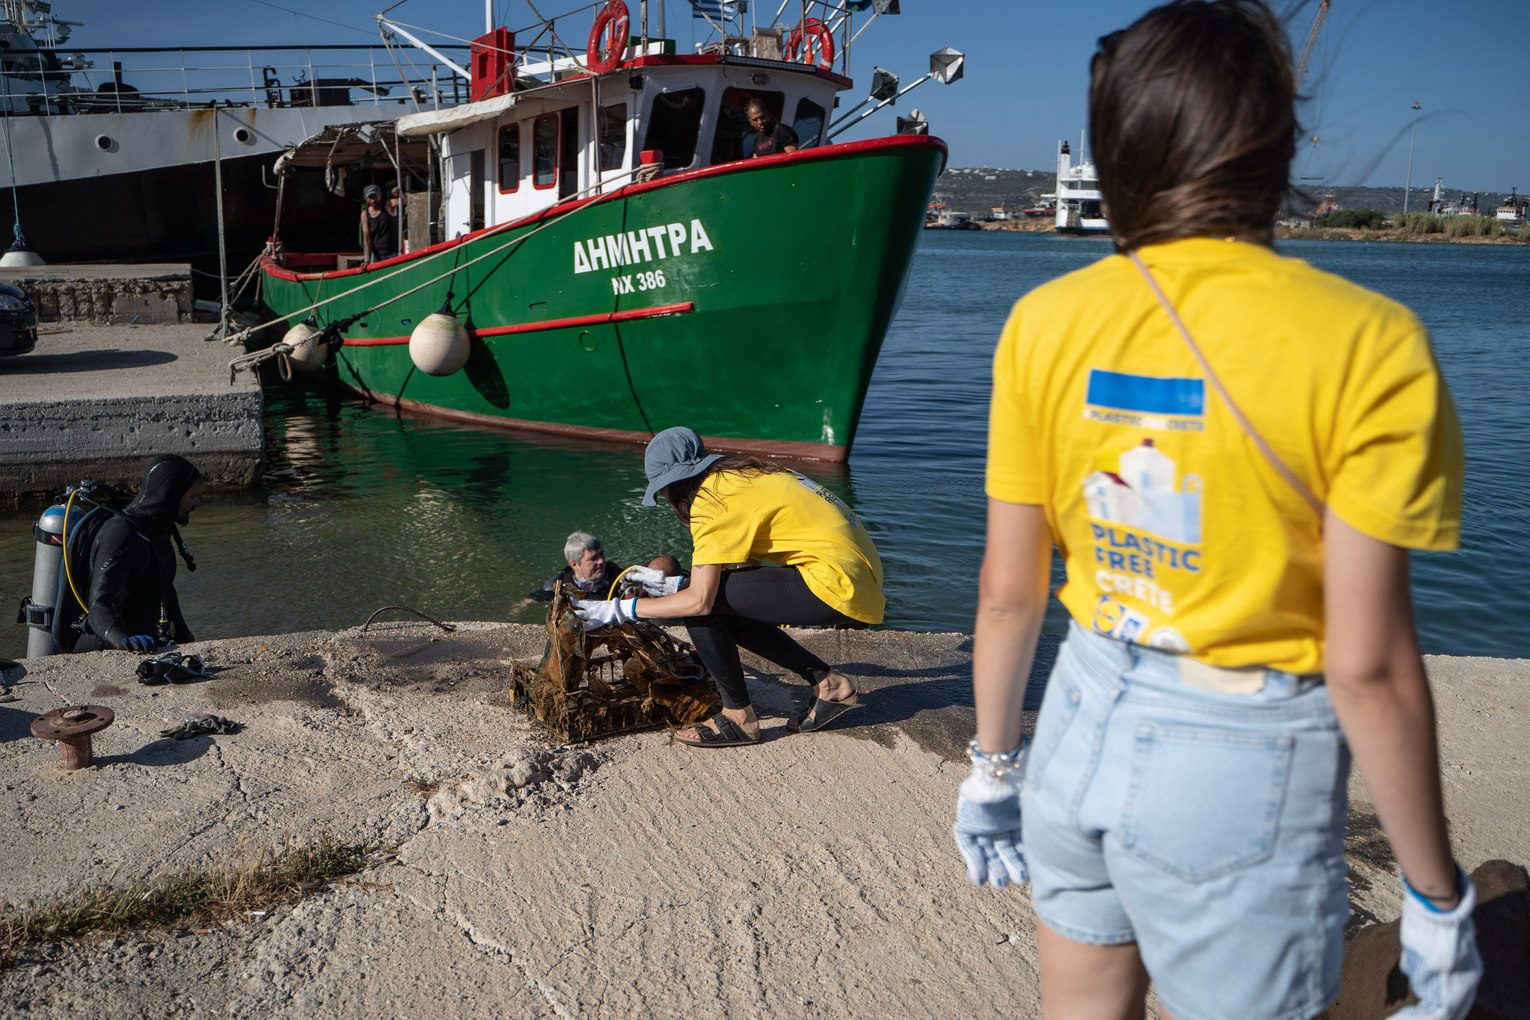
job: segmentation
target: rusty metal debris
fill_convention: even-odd
[[[518,664],[512,667],[510,698],[566,744],[664,726],[681,727],[706,719],[721,708],[714,685],[692,649],[671,638],[662,628],[642,621],[585,633],[571,605],[574,594],[557,583],[547,618],[549,646],[538,669]]]
[[[60,746],[60,768],[70,771],[90,767],[94,759],[90,735],[111,725],[114,720],[114,710],[98,705],[76,705],[52,710],[39,716],[32,721],[30,728],[33,737],[58,741]]]

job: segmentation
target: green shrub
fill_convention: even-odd
[[[1368,209],[1359,209],[1355,210],[1340,210],[1318,218],[1313,225],[1325,228],[1347,228],[1380,229],[1385,218],[1379,211]]]

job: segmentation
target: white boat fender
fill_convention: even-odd
[[[291,327],[284,335],[281,342],[291,348],[288,358],[299,370],[306,372],[316,371],[322,367],[329,354],[328,346],[318,340],[321,333],[313,319],[307,319]]]
[[[18,622],[23,622],[28,626],[27,658],[33,658],[55,654],[58,650],[52,631],[59,587],[59,565],[62,558],[62,540],[66,508],[62,505],[52,505],[44,511],[32,529],[37,545],[34,561],[34,573],[30,597],[23,600]]]
[[[431,376],[449,376],[460,370],[467,362],[470,352],[470,340],[466,329],[447,305],[440,310],[427,316],[416,325],[411,334],[408,345],[410,357],[417,369]]]

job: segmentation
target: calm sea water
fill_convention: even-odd
[[[190,621],[200,637],[213,637],[353,626],[379,606],[401,602],[442,618],[534,620],[540,613],[522,599],[560,566],[562,540],[575,527],[601,534],[611,557],[626,564],[670,550],[688,559],[686,536],[671,514],[637,505],[643,488],[641,452],[632,448],[557,443],[403,417],[297,389],[269,393],[272,476],[256,491],[212,494],[185,533],[202,569],[179,580]],[[875,538],[886,565],[889,627],[919,630],[971,630],[983,536],[982,480],[990,354],[1008,308],[1024,290],[1106,254],[1108,243],[1013,234],[927,232],[869,392],[858,441],[848,467],[808,469],[855,507]],[[1530,588],[1530,501],[1522,492],[1530,438],[1530,250],[1509,247],[1302,242],[1281,249],[1403,301],[1427,322],[1463,417],[1469,459],[1463,551],[1414,557],[1415,597],[1425,648],[1435,653],[1530,656],[1520,599]],[[29,589],[33,551],[26,512],[0,515],[0,591],[14,606]],[[0,632],[0,655],[20,656],[25,644],[23,627]],[[1063,618],[1055,606],[1048,629],[1060,630]]]

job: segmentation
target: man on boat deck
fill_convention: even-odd
[[[623,571],[620,566],[605,559],[600,539],[588,532],[577,531],[568,536],[563,550],[567,566],[546,581],[542,587],[528,596],[531,600],[545,602],[552,600],[554,586],[559,581],[576,587],[588,597],[604,599]],[[673,582],[670,591],[678,590],[682,574],[678,559],[669,555],[661,555],[651,560],[648,566],[629,570],[627,576],[641,583],[663,587],[664,579]]]
[[[746,107],[748,123],[755,133],[753,157],[757,157],[797,151],[800,141],[793,129],[776,121],[767,104],[761,99],[751,98]]]
[[[398,255],[397,201],[391,199],[384,203],[381,187],[370,183],[363,190],[365,206],[361,214],[360,222],[365,266]]]

